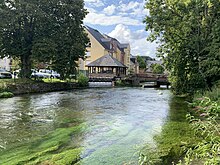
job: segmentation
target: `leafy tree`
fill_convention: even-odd
[[[152,71],[153,73],[158,74],[163,74],[164,72],[164,67],[162,65],[155,63],[157,64],[153,64],[151,65]]]
[[[179,94],[189,92],[194,92],[195,90],[204,88],[212,85],[213,81],[219,80],[219,70],[216,68],[220,65],[219,54],[217,53],[218,41],[218,37],[215,35],[220,32],[218,27],[219,17],[220,1],[214,0],[148,0],[145,7],[150,10],[150,15],[146,17],[145,21],[146,25],[146,30],[152,31],[151,36],[147,39],[151,41],[160,40],[160,47],[158,50],[158,56],[163,57],[165,61],[166,68],[170,73],[170,80],[175,93]]]
[[[145,69],[146,68],[146,64],[144,60],[141,56],[137,56],[137,62],[139,63],[139,67],[142,69]]]
[[[50,1],[44,0],[34,0],[30,1],[26,0],[2,0],[0,3],[0,17],[1,21],[0,26],[0,44],[1,56],[17,57],[21,62],[21,73],[22,77],[29,78],[31,71],[32,60],[47,62],[51,63],[53,68],[55,68],[58,72],[62,70],[61,75],[63,78],[73,72],[76,65],[74,61],[84,56],[84,52],[88,39],[85,33],[82,25],[82,21],[86,14],[86,10],[83,8],[84,4],[83,0],[76,0],[72,1],[66,0],[54,0]]]

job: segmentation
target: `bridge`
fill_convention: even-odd
[[[170,84],[166,75],[162,74],[153,74],[145,73],[141,73],[139,74],[135,74],[130,76],[125,80],[128,81],[133,85],[136,86],[140,86],[141,83],[148,83],[145,85],[142,86],[144,87],[154,87],[156,88],[161,86],[162,85],[166,85],[167,87],[168,88]]]
[[[95,73],[93,74],[89,74],[89,82],[112,82],[113,85],[115,81],[120,80],[121,80],[128,84],[135,86],[139,86],[143,83],[145,83],[144,87],[154,87],[156,88],[161,86],[162,85],[166,85],[167,87],[168,88],[170,84],[166,75],[158,74],[148,74],[144,73],[140,74],[135,74],[128,76],[123,75],[117,76],[115,74],[99,73]]]

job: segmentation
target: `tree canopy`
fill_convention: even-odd
[[[146,63],[144,59],[140,56],[138,54],[137,59],[138,64],[139,62],[139,66],[141,69],[145,69],[146,67]]]
[[[163,74],[165,70],[163,66],[159,64],[155,63],[156,64],[151,64],[150,68],[151,67],[153,73],[158,74]]]
[[[220,18],[220,1],[218,0],[148,0],[146,3],[146,8],[149,9],[149,16],[147,16],[145,20],[146,26],[146,30],[150,30],[152,32],[148,40],[152,41],[159,40],[161,45],[158,49],[158,56],[163,57],[165,61],[166,68],[170,73],[170,79],[174,91],[178,94],[189,92],[193,92],[197,90],[212,86],[216,81],[220,79],[220,37]]]
[[[50,63],[52,68],[59,72],[63,78],[64,78],[74,73],[76,65],[75,61],[79,58],[84,57],[86,45],[89,41],[83,27],[82,22],[87,12],[84,8],[84,0],[78,0],[71,1],[67,0],[33,0],[31,1],[27,0],[0,0],[0,43],[1,56],[16,57],[20,59],[21,65],[21,73],[22,77],[29,77],[31,73],[32,61],[45,62]]]

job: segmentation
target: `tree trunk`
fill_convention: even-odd
[[[31,62],[30,55],[24,55],[22,56],[21,57],[21,78],[30,78],[31,74]]]

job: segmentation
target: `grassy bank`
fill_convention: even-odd
[[[33,93],[38,93],[49,92],[67,90],[73,89],[79,86],[78,85],[76,82],[62,81],[58,79],[44,79],[36,81],[37,80],[27,79],[5,79],[3,80],[4,79],[0,80],[0,98],[4,98],[11,97],[14,95],[24,94]]]
[[[210,90],[196,93],[192,102],[187,104],[188,108],[180,104],[178,106],[183,106],[181,111],[172,111],[172,103],[170,111],[171,120],[167,121],[164,125],[161,133],[154,137],[155,142],[155,146],[151,148],[147,146],[143,151],[140,156],[140,164],[145,165],[168,165],[172,164],[185,165],[201,165],[205,164],[210,165],[220,165],[220,85],[218,84]],[[173,120],[172,117],[176,115],[180,115],[180,116]],[[181,114],[181,112],[185,111],[186,115]],[[187,119],[184,121],[180,119]]]
[[[192,164],[195,162],[199,162],[199,164],[214,165],[219,165],[220,163],[220,83],[217,83],[212,89],[205,92],[196,94],[193,102],[191,105],[192,110],[190,114],[186,115],[191,127],[194,131],[195,138],[199,138],[199,141],[195,142],[192,146],[186,147],[186,155],[184,158],[185,161],[184,164]],[[184,163],[179,163],[182,164]]]
[[[169,113],[167,117],[167,119],[162,128],[162,132],[155,136],[154,137],[155,145],[154,147],[150,147],[146,146],[143,150],[140,156],[140,164],[143,165],[169,165],[173,163],[176,164],[184,155],[186,151],[185,151],[183,147],[184,145],[189,146],[195,141],[194,134],[188,122],[187,122],[185,118],[188,109],[186,101],[188,99],[181,97],[175,97],[171,99],[170,104],[170,108]]]

